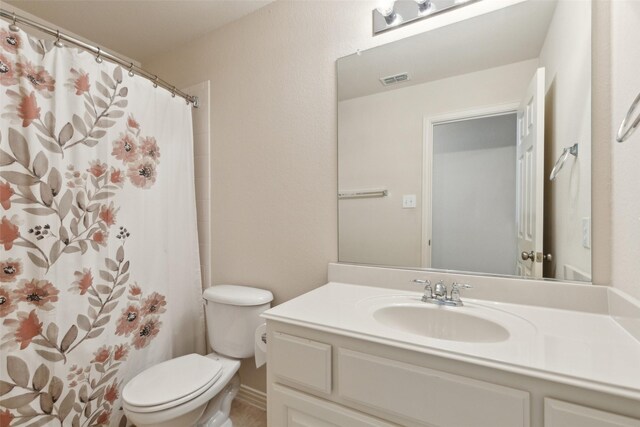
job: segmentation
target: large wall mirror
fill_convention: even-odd
[[[339,262],[591,282],[591,1],[556,0],[526,0],[501,9],[338,59]]]

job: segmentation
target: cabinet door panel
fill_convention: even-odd
[[[327,422],[303,412],[301,412],[292,408],[287,408],[287,427],[340,427],[336,424]]]
[[[544,398],[544,411],[545,427],[640,427],[640,420],[625,417],[615,414],[594,409],[549,398]]]
[[[331,402],[296,391],[285,386],[274,384],[269,395],[269,406],[268,411],[269,427],[400,427]]]
[[[528,427],[530,423],[529,393],[523,391],[454,375],[401,362],[340,348],[338,352],[338,370],[337,389],[340,396],[351,401],[391,414],[409,419],[416,422],[445,427],[495,427],[499,426],[520,427]]]
[[[275,332],[269,346],[269,351],[273,354],[271,368],[276,376],[282,380],[327,394],[331,394],[331,346],[327,344],[278,332]]]

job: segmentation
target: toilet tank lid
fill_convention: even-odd
[[[225,304],[240,306],[255,306],[270,303],[273,299],[273,295],[270,291],[262,289],[245,286],[233,285],[225,285],[212,286],[206,289],[203,294],[203,298],[208,301]]]

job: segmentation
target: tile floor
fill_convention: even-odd
[[[267,427],[266,413],[267,412],[255,407],[237,399],[233,401],[230,417],[234,427]]]

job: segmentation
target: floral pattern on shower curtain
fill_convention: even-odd
[[[128,423],[121,410],[121,392],[125,383],[144,368],[177,355],[204,351],[204,334],[194,192],[191,111],[185,101],[114,64],[97,60],[92,54],[32,37],[0,23],[0,426],[124,426]]]

